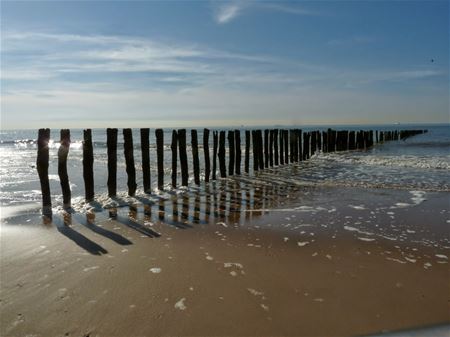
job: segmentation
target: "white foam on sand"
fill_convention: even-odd
[[[157,274],[161,272],[161,268],[155,267],[154,268],[150,268],[149,271],[155,274]]]
[[[311,242],[306,241],[304,242],[297,242],[297,245],[300,247],[302,247],[307,245]]]
[[[252,288],[247,288],[247,289],[252,295],[257,296],[263,296],[264,294],[265,293],[256,290]]]
[[[229,262],[225,262],[224,265],[225,268],[230,268],[235,267],[239,269],[243,269],[243,265],[241,263]]]
[[[364,205],[348,205],[349,207],[357,210],[365,210],[366,208],[365,209]]]
[[[87,267],[83,269],[83,272],[85,272],[97,269],[100,267],[98,266],[94,266],[90,267]]]
[[[373,238],[367,238],[361,237],[357,237],[359,240],[368,242],[375,241],[375,239]]]
[[[435,254],[436,257],[442,259],[448,260],[448,257],[446,255],[442,254]]]
[[[375,234],[372,233],[363,231],[357,228],[350,226],[345,225],[344,228],[345,230],[350,231],[354,231],[360,234],[368,235],[370,236]]]
[[[180,310],[185,310],[187,308],[185,304],[184,305],[184,300],[185,302],[186,298],[182,298],[177,302],[175,303],[174,308]]]

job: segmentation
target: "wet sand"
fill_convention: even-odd
[[[172,335],[246,335],[339,336],[373,334],[387,331],[449,323],[450,280],[448,260],[450,251],[448,193],[330,188],[293,188],[264,185],[242,192],[237,182],[231,182],[213,199],[200,192],[150,205],[117,209],[117,217],[109,218],[109,212],[97,213],[54,214],[52,220],[43,222],[37,216],[27,215],[3,221],[1,228],[1,268],[0,323],[2,336],[129,336]]]

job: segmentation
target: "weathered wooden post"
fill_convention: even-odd
[[[270,130],[266,129],[264,131],[264,156],[265,168],[268,168],[269,164],[269,131]]]
[[[294,131],[291,129],[289,129],[289,143],[290,157],[290,161],[288,162],[293,163],[294,161],[294,141],[295,143],[294,135]]]
[[[280,129],[282,130],[279,130],[280,152],[280,165],[284,165],[284,130]]]
[[[252,130],[252,143],[253,161],[253,169],[254,171],[258,171],[259,169],[259,163],[258,158],[259,160],[258,144],[256,130]]]
[[[203,147],[204,151],[205,171],[205,182],[209,182],[210,172],[211,171],[210,164],[209,142],[209,138],[210,130],[206,128],[204,128],[203,133]]]
[[[229,176],[230,176],[234,175],[235,159],[235,138],[234,131],[230,130],[228,132],[229,158],[229,162],[228,171]]]
[[[235,137],[235,164],[236,162],[235,169],[235,173],[238,175],[242,174],[241,173],[241,155],[242,157],[241,151],[241,147],[240,130],[235,129],[237,130],[234,131]]]
[[[175,189],[177,186],[177,156],[178,138],[178,134],[176,130],[173,130],[172,133],[171,151],[172,153],[172,170],[171,175],[172,187]]]
[[[303,160],[305,160],[309,159],[310,148],[309,139],[310,135],[309,132],[305,132],[303,135]]]
[[[278,129],[275,129],[273,130],[274,134],[273,138],[274,142],[274,163],[277,167],[279,164],[279,156],[278,139]]]
[[[258,140],[257,144],[258,144],[259,157],[258,159],[259,165],[259,167],[262,171],[264,168],[264,160],[263,147],[263,143],[262,130],[257,130],[256,132]]]
[[[118,130],[115,128],[107,128],[107,143],[108,179],[107,177],[108,195],[110,197],[116,197],[117,165],[117,146]]]
[[[149,142],[149,128],[140,128],[141,146],[142,165],[143,177],[143,184],[144,192],[148,193],[151,191],[150,168]]]
[[[133,143],[132,130],[128,128],[123,130],[124,144],[124,155],[126,163],[126,170],[128,178],[127,180],[128,192],[128,196],[134,196],[136,191],[136,176],[134,159],[133,148]]]
[[[297,133],[297,138],[298,156],[298,160],[301,161],[303,160],[303,156],[302,141],[302,130],[300,129],[298,129]]]
[[[92,129],[83,130],[83,175],[85,187],[85,200],[88,202],[93,201],[94,197],[94,180],[93,165],[94,159],[93,152],[92,133]]]
[[[349,134],[349,139],[348,148],[349,150],[353,150],[356,149],[355,142],[355,131],[350,131]]]
[[[318,147],[318,151],[322,151],[322,143],[321,132],[319,131],[315,131],[317,132],[317,136],[316,139],[317,137]]]
[[[274,136],[274,130],[270,129],[269,132],[269,166],[272,167],[273,167],[274,161],[273,154]]]
[[[317,132],[313,131],[311,133],[311,155],[314,155],[316,150],[316,133]]]
[[[49,179],[48,175],[49,159],[49,149],[48,145],[50,138],[50,129],[39,129],[38,134],[37,147],[38,145],[37,158],[36,165],[40,181],[42,196],[42,214],[50,216],[52,212],[51,205],[51,197]]]
[[[379,134],[377,129],[375,135],[376,139],[376,143],[379,143]]]
[[[156,139],[157,153],[157,159],[158,181],[158,188],[159,190],[163,190],[164,186],[164,134],[163,129],[156,129],[155,132]]]
[[[69,151],[71,139],[70,141],[70,130],[66,129],[60,129],[60,146],[58,150],[58,173],[62,190],[63,198],[63,208],[67,209],[71,207],[71,193],[68,175],[67,170],[67,159]]]
[[[186,145],[186,129],[179,129],[178,132],[179,155],[180,157],[181,176],[182,178],[182,186],[188,186],[189,173],[188,172],[188,163]]]
[[[197,130],[192,129],[191,132],[191,144],[193,159],[194,180],[194,184],[199,185],[200,183],[200,171],[199,164],[198,143],[198,139]]]
[[[284,159],[285,164],[289,164],[289,130],[284,130],[284,143],[285,157],[285,161]]]
[[[247,130],[245,132],[245,169],[244,167],[245,173],[249,173],[250,154],[250,140],[251,142],[250,136],[250,132],[251,131]]]
[[[213,131],[213,162],[212,179],[216,181],[217,161],[218,144],[218,140],[219,136],[218,131]]]
[[[225,156],[226,152],[225,147],[225,131],[220,131],[219,142],[218,159],[219,157],[219,168],[221,177],[224,178],[226,177],[226,161]]]

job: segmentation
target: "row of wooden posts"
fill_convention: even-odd
[[[253,154],[253,172],[308,159],[318,151],[327,152],[367,149],[380,142],[403,139],[426,132],[425,130],[379,131],[340,131],[332,130],[303,132],[299,129],[268,129],[264,130],[245,130],[244,173],[250,173],[250,146]],[[212,131],[213,146],[212,157],[212,171],[209,144],[211,130],[204,128],[203,133],[204,167],[204,181],[217,180],[217,170],[221,178],[241,174],[241,130]],[[51,210],[51,195],[48,174],[50,129],[40,129],[38,136],[37,170],[40,178],[43,202],[43,209]],[[172,187],[177,188],[177,176],[178,155],[181,168],[181,186],[187,186],[189,178],[186,138],[186,129],[172,130],[171,149],[172,154],[171,181]],[[70,130],[63,128],[60,132],[60,146],[58,152],[58,172],[62,190],[64,208],[71,206],[71,193],[67,168],[67,160],[70,144]],[[94,199],[94,173],[93,169],[94,157],[92,135],[92,129],[85,129],[83,133],[83,175],[85,187],[85,198],[88,203]],[[108,180],[107,178],[108,195],[113,198],[117,192],[117,151],[118,129],[108,127],[107,134]],[[134,197],[137,187],[133,148],[132,129],[123,129],[125,165],[126,163],[128,194]],[[151,192],[149,142],[150,128],[140,128],[143,180],[143,188],[145,192]],[[163,129],[156,129],[157,171],[158,189],[163,189],[164,183],[164,133]],[[200,167],[197,130],[193,129],[191,133],[191,145],[193,160],[194,183],[200,185]],[[228,141],[228,171],[226,163],[226,137]]]

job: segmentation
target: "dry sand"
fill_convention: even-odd
[[[75,336],[250,335],[335,336],[372,334],[384,331],[449,323],[449,227],[448,193],[426,193],[426,201],[410,202],[411,192],[373,191],[336,189],[276,190],[267,187],[237,197],[233,191],[228,194],[228,201],[221,203],[219,198],[206,205],[203,196],[186,198],[174,215],[171,200],[152,206],[118,210],[118,218],[109,220],[106,213],[72,214],[55,214],[50,223],[29,215],[3,221],[1,228],[1,280],[0,313],[1,336]]]

